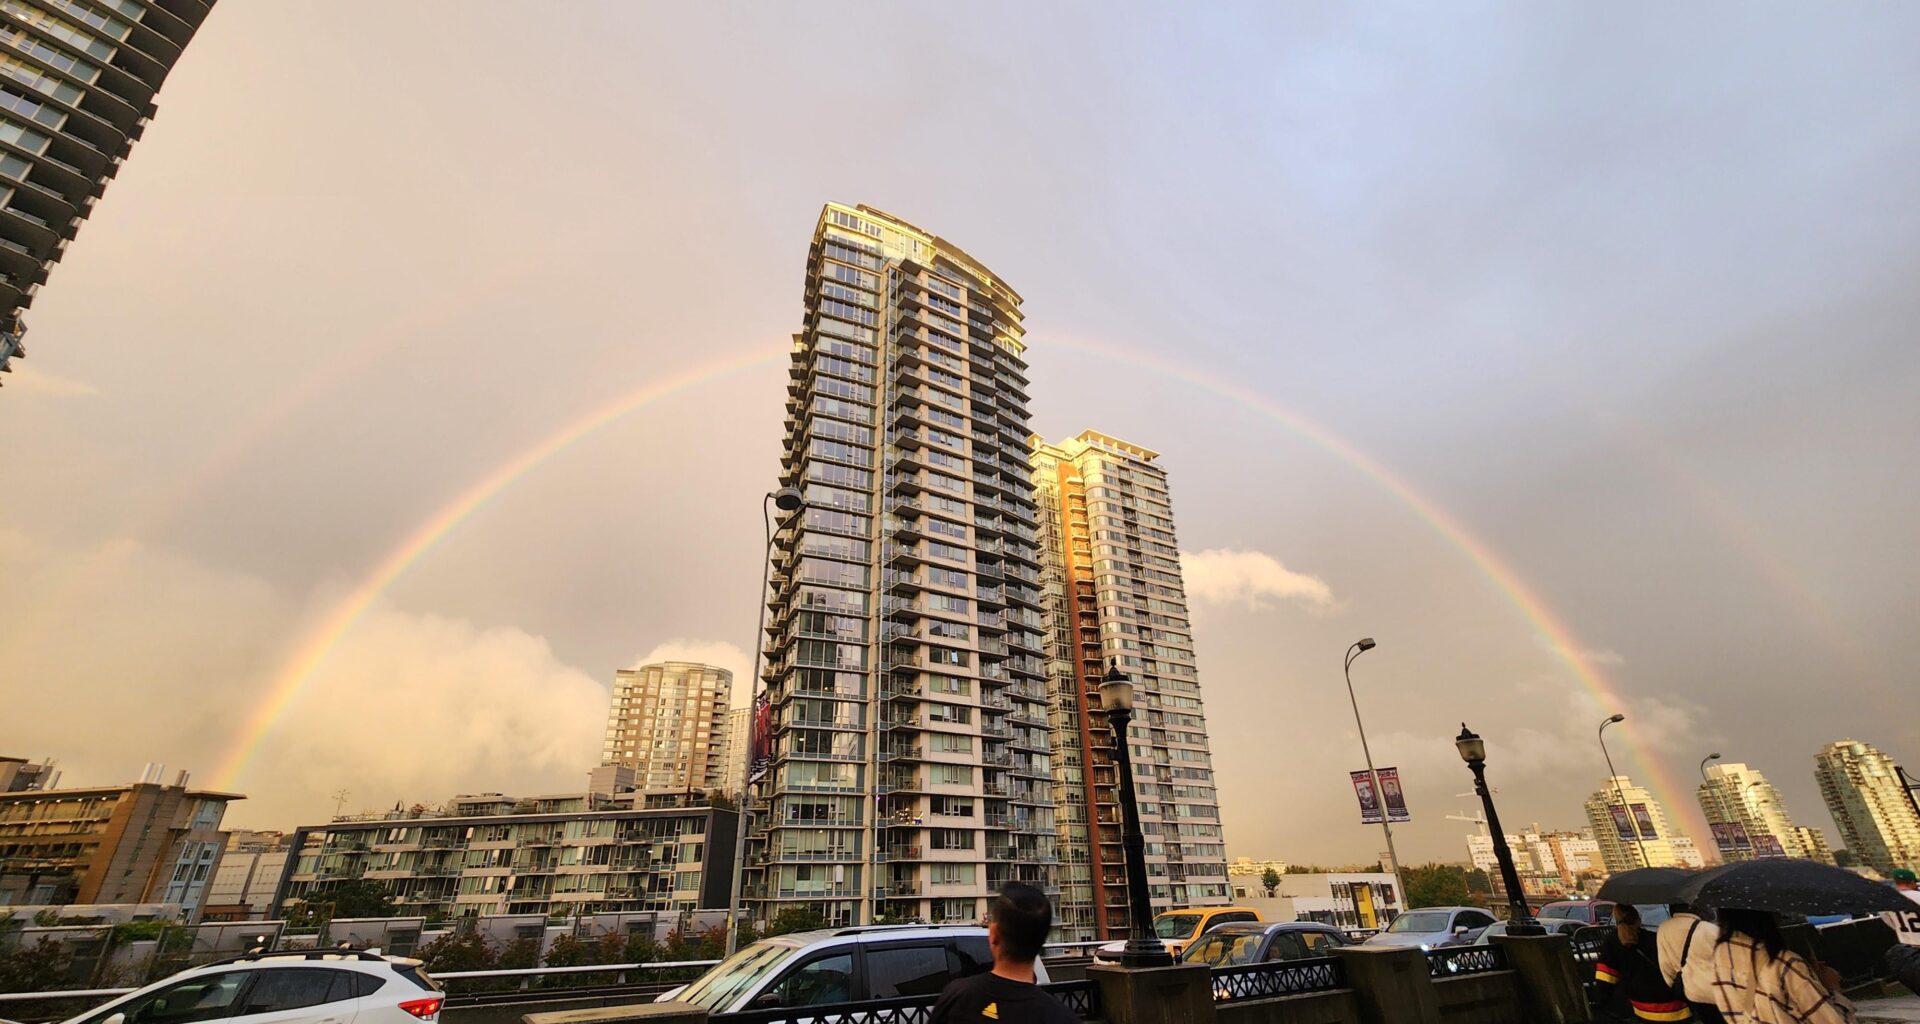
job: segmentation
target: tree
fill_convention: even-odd
[[[331,918],[336,919],[381,918],[394,916],[395,911],[392,894],[379,882],[366,879],[347,879],[328,889],[314,893],[308,904],[331,903],[333,908]]]
[[[1405,872],[1407,907],[1411,909],[1438,906],[1454,906],[1468,904],[1470,897],[1464,869],[1456,865],[1431,864],[1409,868]]]
[[[456,932],[443,935],[419,947],[415,954],[422,961],[430,974],[494,969],[498,964],[497,955],[485,937],[477,932],[460,933]]]
[[[780,911],[769,924],[765,933],[768,936],[772,936],[819,929],[826,927],[826,921],[823,914],[816,908],[808,906],[786,908]]]
[[[1484,869],[1476,867],[1465,871],[1465,879],[1469,893],[1490,895],[1494,892],[1491,878]]]
[[[65,947],[46,937],[41,937],[36,944],[17,948],[0,953],[0,992],[37,992],[67,987],[67,977],[71,962],[71,955]]]
[[[1261,883],[1265,890],[1266,896],[1270,898],[1274,897],[1282,881],[1281,874],[1269,865],[1262,874]]]

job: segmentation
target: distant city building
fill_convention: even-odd
[[[1780,856],[1801,858],[1809,855],[1777,789],[1759,772],[1742,763],[1716,762],[1705,769],[1706,778],[1696,792],[1711,831],[1714,847],[1722,861],[1729,862]]]
[[[802,329],[793,339],[781,484],[801,489],[806,504],[777,533],[766,643],[773,765],[759,788],[766,814],[751,832],[745,892],[754,916],[764,920],[789,907],[812,907],[833,924],[862,923],[877,917],[935,922],[977,922],[990,894],[1017,880],[1057,894],[1054,808],[1035,514],[1029,471],[1027,385],[1020,296],[992,271],[948,241],[873,208],[828,204],[817,223],[807,261]]]
[[[11,793],[53,788],[57,783],[59,774],[53,767],[52,761],[31,762],[23,758],[0,756],[0,793]]]
[[[1280,860],[1259,860],[1243,856],[1235,858],[1228,863],[1228,874],[1231,880],[1243,877],[1262,877],[1266,871],[1271,870],[1279,874],[1286,874],[1290,863]]]
[[[735,793],[745,784],[746,770],[752,742],[752,707],[747,707],[730,708],[727,714],[727,727],[728,743],[724,771],[725,784],[722,788],[730,795]]]
[[[537,914],[557,917],[609,912],[725,908],[730,893],[735,811],[708,807],[652,807],[648,795],[630,792],[615,796],[587,793],[521,798],[492,793],[457,797],[440,811],[347,817],[296,830],[290,842],[294,859],[268,914],[277,917],[293,904],[327,902],[330,889],[358,878],[377,883],[392,895],[399,913],[433,920],[499,914]]]
[[[202,919],[208,921],[263,920],[285,871],[290,852],[290,838],[285,832],[234,830],[229,836],[226,849],[207,889]]]
[[[35,905],[171,904],[179,906],[189,920],[197,917],[227,841],[221,825],[227,804],[243,796],[188,788],[188,774],[182,771],[171,785],[162,783],[164,767],[150,764],[136,783],[113,786],[0,791],[0,904]]]
[[[1276,906],[1264,907],[1265,887],[1241,886],[1236,879],[1233,891],[1233,902],[1245,901],[1260,910],[1264,919],[1314,921],[1345,928],[1372,929],[1384,927],[1404,910],[1402,895],[1398,892],[1395,877],[1391,872],[1333,873],[1305,873],[1291,874],[1282,872],[1281,884],[1275,894]]]
[[[1050,711],[1061,850],[1068,851],[1057,918],[1062,938],[1122,937],[1128,928],[1127,892],[1111,732],[1100,702],[1100,681],[1113,661],[1133,679],[1138,707],[1132,729],[1140,818],[1146,837],[1149,895],[1155,909],[1227,904],[1231,895],[1220,816],[1166,475],[1152,449],[1089,430],[1056,446],[1033,437],[1032,479],[1040,516],[1044,593],[1052,626],[1048,645],[1050,682],[1055,698]]]
[[[1856,862],[1886,875],[1897,868],[1920,865],[1920,820],[1889,756],[1869,744],[1849,739],[1829,744],[1816,757],[1815,777],[1846,848]]]
[[[603,763],[634,768],[634,785],[644,791],[733,791],[739,784],[725,776],[733,676],[726,669],[690,662],[666,662],[617,671],[602,757]]]
[[[1808,826],[1795,826],[1796,837],[1805,857],[1832,865],[1836,861],[1823,831],[1817,828]]]
[[[1536,824],[1522,832],[1508,835],[1507,839],[1523,889],[1527,895],[1559,895],[1580,891],[1584,874],[1605,872],[1599,844],[1585,833],[1545,830]],[[1498,893],[1504,894],[1504,881],[1500,874],[1493,838],[1484,832],[1467,837],[1471,864],[1486,873]]]
[[[0,37],[5,43],[0,101],[0,371],[23,349],[21,314],[77,232],[155,114],[154,96],[209,12],[214,0],[5,0],[0,3]]]
[[[1671,830],[1663,807],[1648,790],[1636,785],[1626,775],[1606,779],[1602,788],[1591,795],[1585,806],[1592,837],[1597,842],[1606,871],[1613,873],[1643,866],[1680,866],[1700,858],[1690,839],[1677,843],[1682,838]]]
[[[1696,869],[1704,868],[1707,863],[1704,852],[1697,845],[1691,837],[1675,835],[1670,837],[1669,842],[1675,866]]]

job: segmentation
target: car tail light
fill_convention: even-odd
[[[432,1020],[440,1010],[443,999],[437,996],[433,997],[405,1001],[398,1004],[398,1008],[421,1020]]]

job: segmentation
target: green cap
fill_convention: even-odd
[[[1920,883],[1920,879],[1913,870],[1905,868],[1896,868],[1891,875],[1892,879],[1896,882],[1907,883],[1911,884]]]

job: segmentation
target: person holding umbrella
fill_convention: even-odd
[[[1788,947],[1772,912],[1724,907],[1719,913],[1720,941],[1713,950],[1714,1003],[1728,1024],[1855,1024],[1854,1006],[1839,992],[1840,978],[1830,966],[1816,966]]]
[[[1656,938],[1659,965],[1664,980],[1684,997],[1691,1009],[1695,1020],[1715,1024],[1724,1020],[1713,1002],[1714,977],[1712,953],[1720,934],[1717,925],[1703,917],[1686,903],[1670,903],[1672,917],[1660,926]]]
[[[1654,937],[1642,928],[1639,910],[1630,902],[1615,905],[1614,928],[1602,944],[1595,974],[1601,990],[1599,1010],[1617,1021],[1685,1021],[1693,1019],[1689,1007],[1663,976],[1656,955]]]

